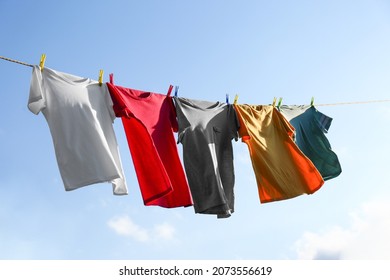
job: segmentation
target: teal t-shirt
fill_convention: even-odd
[[[314,106],[304,105],[283,105],[279,107],[280,112],[282,113],[295,129],[295,141],[297,145],[306,156],[311,160],[325,180],[331,179],[336,177],[342,172],[341,167],[336,153],[332,151],[331,146],[325,134],[329,130],[332,120],[333,119],[318,111]]]

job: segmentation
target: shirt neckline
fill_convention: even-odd
[[[185,98],[178,98],[181,102],[188,106],[204,111],[212,111],[217,109],[223,106],[225,104],[218,101],[213,103],[213,102],[204,101],[200,100],[193,100]],[[210,106],[202,107],[195,103],[198,101],[201,102],[206,102],[210,103]]]
[[[67,83],[74,85],[84,85],[91,84],[93,81],[89,78],[85,78],[74,75],[67,73],[59,71],[49,68],[45,67],[43,70],[44,72],[46,71],[48,72],[52,75],[62,80]]]

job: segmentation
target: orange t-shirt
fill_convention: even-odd
[[[243,105],[234,104],[240,123],[239,135],[248,146],[252,163],[256,177],[260,201],[263,203],[292,198],[305,193],[311,194],[316,191],[323,185],[324,181],[320,174],[314,165],[301,151],[291,138],[295,130],[291,125],[278,110],[272,106],[253,105],[241,104]]]

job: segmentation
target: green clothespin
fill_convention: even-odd
[[[283,98],[281,97],[280,96],[277,107],[280,108],[282,101]]]
[[[311,100],[310,106],[314,106],[314,97],[312,97]]]

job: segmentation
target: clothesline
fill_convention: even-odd
[[[30,64],[16,60],[8,58],[1,56],[0,57],[1,59],[15,63],[20,64],[25,66],[34,67],[32,66],[34,65]]]
[[[364,101],[348,102],[331,103],[325,104],[315,104],[315,106],[327,106],[344,105],[349,105],[362,104],[373,103],[390,102],[390,100],[372,100],[368,101]]]
[[[390,99],[386,99],[388,100],[373,100],[365,101],[347,102],[330,103],[316,104],[314,105],[316,106],[328,106],[347,105],[365,104],[374,103],[379,103],[390,102]],[[30,67],[33,67],[34,65],[27,63],[23,62],[13,59],[2,56],[0,56],[0,59],[19,64]]]

